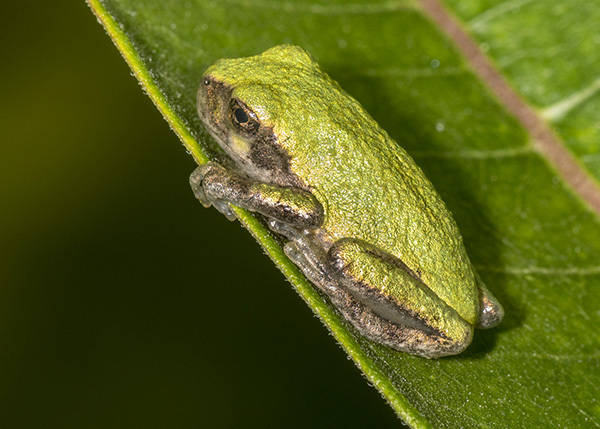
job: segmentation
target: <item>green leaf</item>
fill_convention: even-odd
[[[600,108],[600,5],[597,1],[573,0],[566,2],[522,0],[502,1],[458,0],[445,0],[446,4],[464,21],[466,29],[473,35],[506,78],[551,126],[554,131],[596,179],[600,179],[600,122],[598,118]]]
[[[598,401],[599,365],[600,283],[600,225],[597,213],[590,210],[532,141],[531,131],[492,96],[490,85],[475,76],[455,46],[427,16],[417,1],[336,2],[159,0],[87,0],[156,105],[198,163],[214,157],[218,149],[202,127],[195,111],[195,94],[203,70],[218,58],[253,55],[279,43],[293,43],[306,48],[329,74],[362,103],[378,122],[412,155],[437,188],[455,216],[471,258],[482,278],[506,308],[506,319],[495,329],[477,332],[473,343],[462,355],[430,361],[401,353],[368,341],[356,333],[286,259],[278,243],[256,218],[241,210],[237,212],[241,220],[376,388],[381,391],[398,414],[412,427],[578,427],[600,425],[600,405]],[[561,78],[547,79],[539,87],[526,91],[544,69],[504,66],[508,78],[536,107],[551,105],[574,94],[573,70],[558,59],[553,64]],[[527,38],[523,34],[547,26],[542,35],[558,32],[542,7],[525,14],[520,25],[480,26],[486,32],[473,31],[490,47]],[[580,143],[598,151],[597,127],[588,111],[572,123],[560,142],[573,148]],[[598,76],[600,61],[570,46],[575,64],[586,64],[588,80]],[[456,2],[458,15],[474,20],[485,18],[485,9],[474,2]],[[520,11],[529,1],[504,2],[505,9]],[[508,62],[507,48],[494,59]],[[598,16],[599,6],[588,6],[590,16]],[[554,38],[543,39],[550,51]],[[597,95],[590,95],[589,103],[598,103]],[[536,49],[534,34],[528,49]],[[562,118],[569,118],[578,109],[572,109]]]

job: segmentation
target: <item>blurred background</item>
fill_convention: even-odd
[[[1,39],[0,192],[0,419],[3,427],[83,427],[87,428],[146,427],[399,427],[400,422],[295,292],[239,223],[231,223],[212,209],[206,210],[194,199],[187,180],[195,164],[141,88],[83,0],[64,2],[21,1],[4,3]]]

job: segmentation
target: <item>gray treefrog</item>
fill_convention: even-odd
[[[219,60],[205,72],[198,93],[198,113],[207,129],[233,161],[228,168],[213,162],[198,167],[191,176],[190,182],[197,198],[206,206],[213,205],[232,220],[236,218],[229,204],[265,215],[271,229],[286,237],[285,253],[361,334],[374,341],[408,353],[429,358],[458,354],[470,344],[474,327],[488,328],[500,323],[504,310],[473,270],[455,221],[430,182],[410,157],[370,116],[363,107],[324,72],[302,48],[282,44],[253,57]]]

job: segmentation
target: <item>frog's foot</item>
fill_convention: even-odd
[[[284,247],[284,251],[294,264],[299,267],[306,277],[313,283],[325,292],[337,288],[337,281],[329,275],[326,252],[319,244],[313,232],[309,230],[299,230],[283,222],[274,220],[270,220],[269,225],[272,230],[286,237],[291,240]]]
[[[221,199],[215,198],[206,192],[205,185],[205,177],[210,174],[216,164],[212,163],[207,163],[196,168],[190,176],[190,184],[196,198],[200,201],[203,206],[207,208],[211,206],[215,207],[218,211],[225,215],[230,221],[235,221],[236,216],[228,202]]]
[[[288,240],[294,241],[298,239],[301,235],[301,231],[284,222],[274,219],[268,220],[268,225],[270,229],[278,234],[285,236]]]
[[[336,280],[328,274],[324,267],[322,262],[306,254],[296,242],[288,242],[284,247],[284,252],[313,284],[329,295],[336,292],[339,286]]]

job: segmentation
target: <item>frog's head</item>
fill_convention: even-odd
[[[341,91],[302,48],[289,45],[281,45],[270,49],[259,55],[245,58],[219,60],[205,72],[198,93],[198,108],[199,116],[218,143],[245,173],[254,178],[285,186],[303,186],[290,170],[293,158],[300,153],[310,152],[309,144],[316,144],[328,132],[322,128],[331,123],[326,117],[331,114],[331,104],[323,101],[337,98],[332,92]]]

